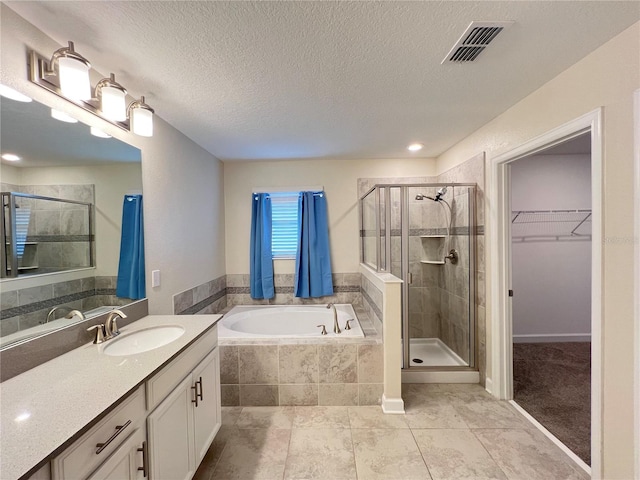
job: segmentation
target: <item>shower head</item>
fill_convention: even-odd
[[[443,196],[445,195],[447,191],[447,187],[445,185],[438,190],[434,199],[432,200],[436,201],[440,201],[442,197]]]

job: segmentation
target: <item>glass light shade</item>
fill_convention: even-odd
[[[89,73],[90,67],[82,62],[72,58],[60,57],[58,61],[60,88],[64,96],[74,101],[91,99],[91,87]]]
[[[63,112],[55,109],[51,109],[51,115],[54,119],[68,123],[76,123],[79,121],[78,120]]]
[[[143,108],[138,107],[132,109],[131,113],[132,119],[131,118],[132,124],[133,133],[140,136],[149,137],[153,137],[153,114],[150,110]]]
[[[112,138],[112,136],[99,129],[95,127],[90,127],[90,130],[91,134],[97,137],[104,138]]]
[[[22,102],[32,102],[31,98],[5,85],[0,84],[0,96],[17,101]]]
[[[127,117],[126,103],[125,96],[125,92],[117,88],[105,86],[100,89],[101,95],[101,110],[106,118],[113,121],[125,121]]]

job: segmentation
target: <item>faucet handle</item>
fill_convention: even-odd
[[[92,326],[87,329],[87,331],[90,331],[94,329],[96,330],[96,334],[94,339],[93,344],[99,344],[104,342],[105,340],[104,324],[98,324]]]
[[[349,319],[347,320],[345,325],[344,330],[351,330],[352,328],[349,323],[353,321],[353,319]]]
[[[316,326],[318,327],[322,327],[321,334],[322,335],[327,335],[327,333],[326,326],[323,324],[319,325]]]
[[[121,318],[120,317],[114,316],[114,317],[111,324],[111,332],[112,336],[116,336],[120,334],[119,327],[118,329],[117,322],[117,318]]]

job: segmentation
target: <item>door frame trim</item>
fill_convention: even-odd
[[[487,242],[490,271],[490,317],[491,366],[490,375],[493,395],[501,399],[511,400],[513,396],[512,307],[508,291],[511,286],[511,260],[510,227],[511,223],[509,163],[538,152],[587,132],[591,132],[592,243],[591,260],[592,264],[591,299],[591,357],[592,361],[591,382],[591,438],[592,478],[596,480],[602,478],[602,426],[603,422],[602,355],[602,270],[603,247],[602,240],[603,229],[602,216],[603,151],[602,130],[603,109],[599,108],[534,138],[507,152],[489,158],[488,192],[487,201],[489,225]]]

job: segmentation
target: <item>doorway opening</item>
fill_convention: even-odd
[[[489,211],[490,221],[487,240],[489,246],[491,323],[490,340],[492,345],[490,375],[487,381],[487,389],[498,398],[512,401],[514,397],[514,347],[513,343],[514,327],[513,319],[514,295],[518,295],[513,286],[512,253],[512,222],[514,218],[511,206],[511,164],[523,158],[532,156],[586,134],[590,141],[591,204],[590,289],[590,333],[591,337],[590,402],[590,446],[591,468],[543,426],[537,422],[514,402],[517,407],[553,441],[561,447],[582,468],[596,478],[602,478],[602,427],[603,419],[602,402],[602,249],[602,180],[603,176],[602,109],[598,109],[535,138],[505,153],[490,159],[490,167],[488,200],[491,207]]]
[[[591,309],[591,136],[588,132],[565,142],[509,163],[512,220],[511,225],[513,353],[513,400],[563,443],[585,463],[590,465]]]

